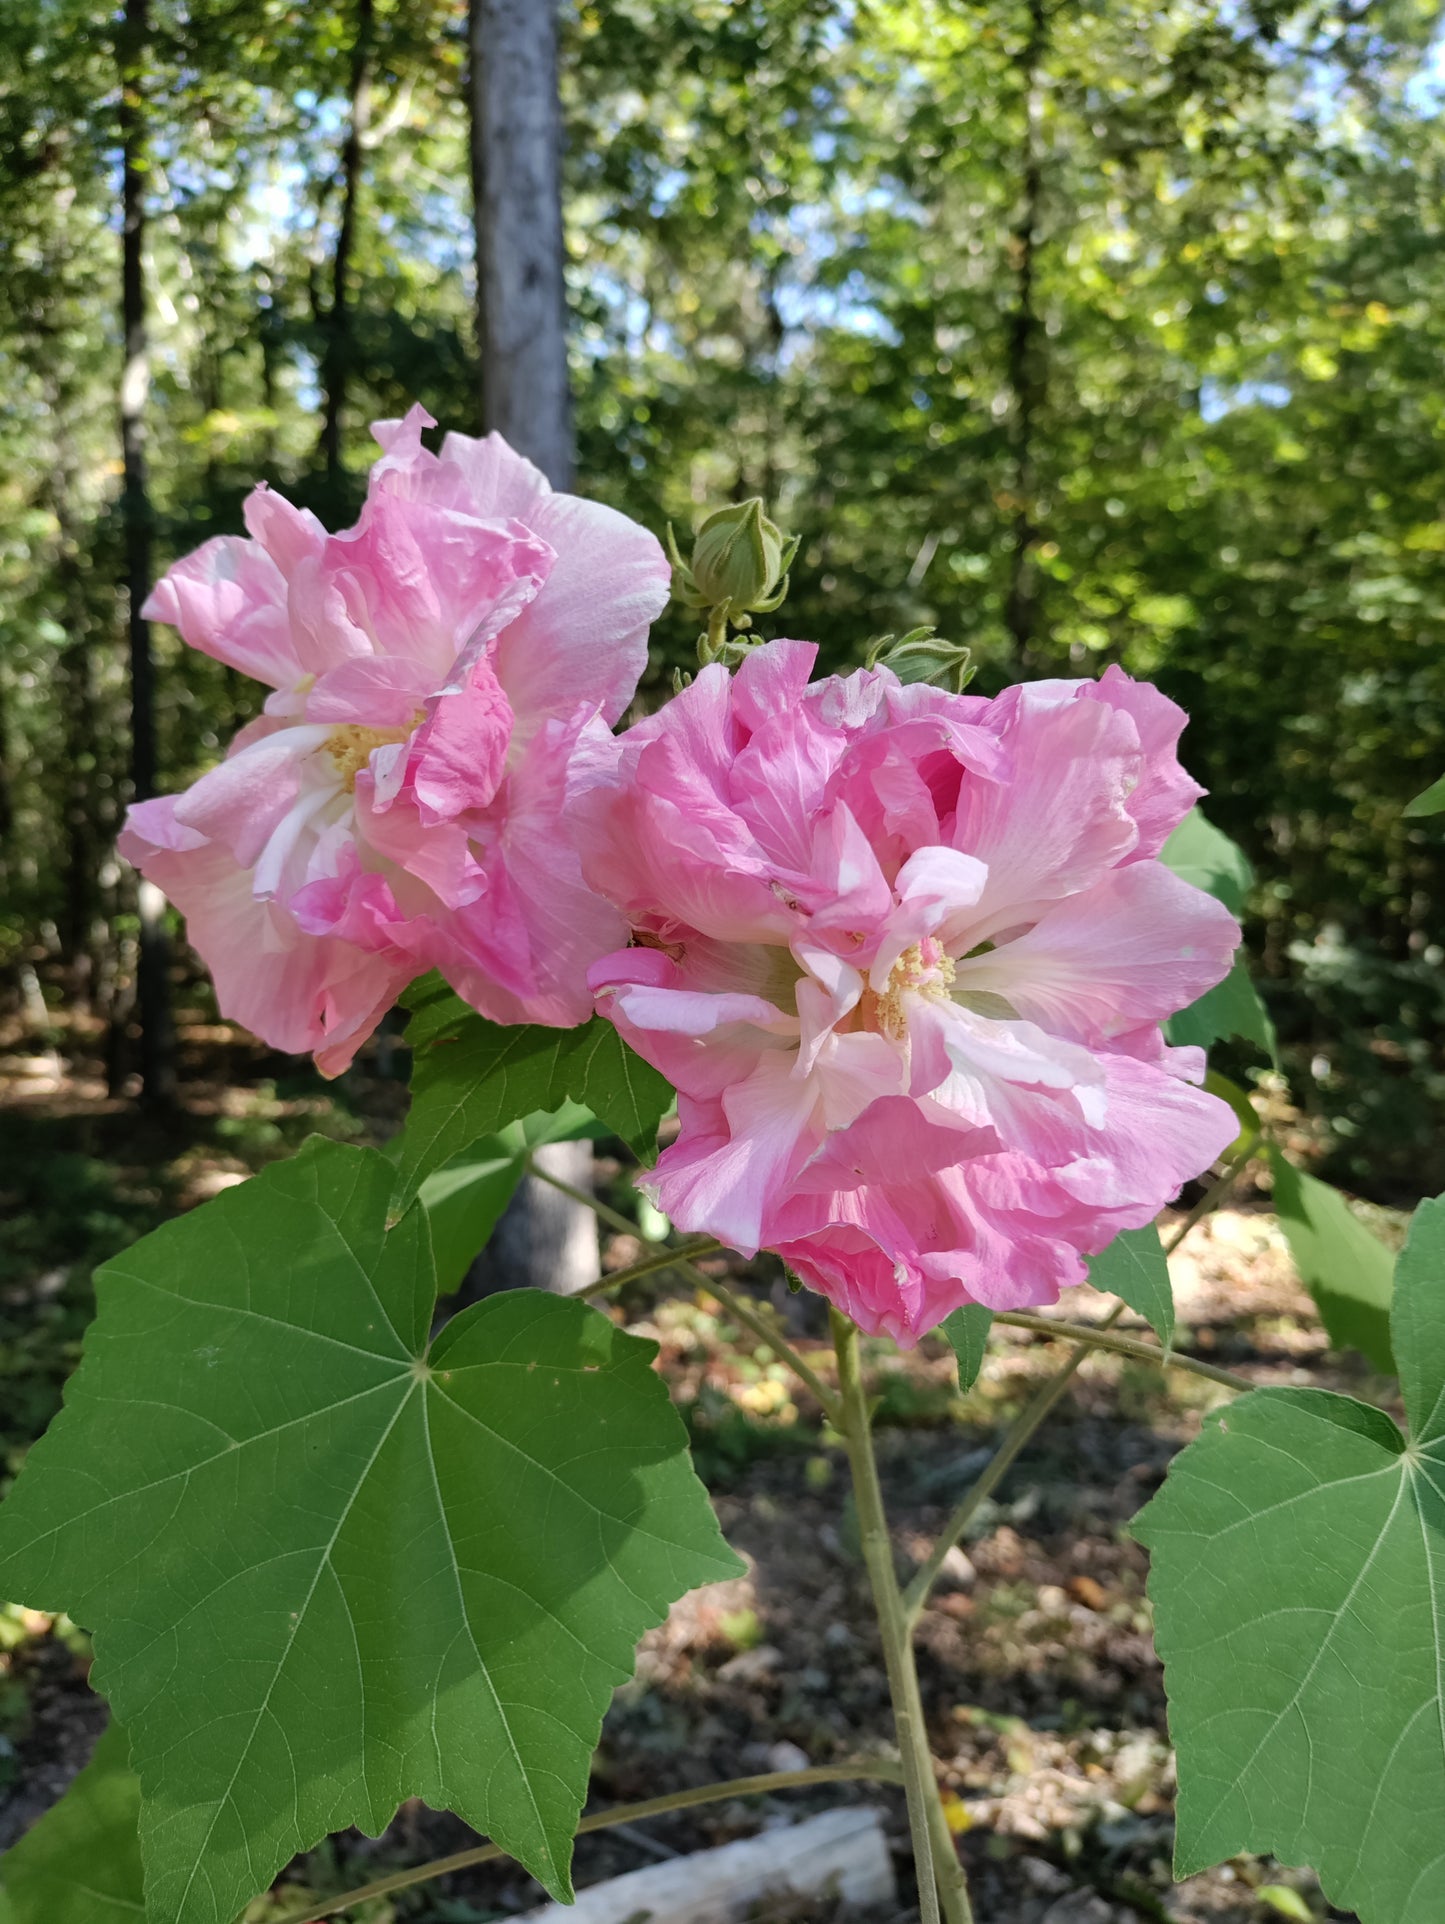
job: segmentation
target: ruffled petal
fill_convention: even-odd
[[[288,612],[286,580],[269,554],[255,542],[231,535],[212,539],[172,566],[153,589],[141,610],[146,618],[174,625],[190,646],[273,688],[291,687],[305,672]]]
[[[347,941],[307,934],[281,906],[254,896],[250,873],[221,845],[196,840],[193,832],[163,820],[164,803],[150,803],[133,810],[120,842],[122,853],[163,891],[186,918],[188,937],[211,971],[221,1011],[275,1048],[296,1053],[314,1053],[319,1067],[328,1075],[340,1074],[416,971],[409,957],[365,951]]]
[[[991,952],[956,964],[955,993],[992,994],[1006,1000],[1022,1017],[1082,1043],[1109,1041],[1189,1005],[1226,974],[1240,938],[1239,925],[1223,906],[1155,861],[1145,861],[1114,871],[1094,888],[1054,906],[1026,931]]]
[[[810,683],[811,653],[791,642],[756,650],[731,684],[716,667],[623,739],[614,764],[598,769],[582,831],[589,879],[623,906],[635,936],[592,970],[601,1010],[680,1090],[678,1131],[650,1185],[675,1222],[747,1249],[767,1245],[864,1327],[909,1343],[965,1301],[1001,1308],[1050,1302],[1121,1229],[1142,1225],[1233,1138],[1234,1116],[1190,1083],[1203,1068],[1197,1053],[1166,1050],[1157,1024],[1223,976],[1238,933],[1225,911],[1141,855],[1187,798],[1173,759],[1173,716],[1131,685],[1067,683],[1012,689],[994,701],[902,686],[884,670]]]

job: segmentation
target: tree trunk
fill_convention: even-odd
[[[560,183],[561,121],[557,82],[557,30],[555,0],[470,0],[471,130],[484,423],[539,466],[558,489],[571,485],[574,455],[566,344],[566,305]]]
[[[351,321],[349,282],[356,235],[365,137],[370,116],[370,76],[375,0],[357,0],[356,33],[352,49],[347,132],[341,153],[341,204],[336,246],[332,266],[332,289],[326,322],[322,377],[324,408],[320,446],[328,482],[334,490],[340,487],[343,419],[352,360]]]
[[[1040,667],[1034,646],[1040,622],[1040,578],[1034,551],[1038,539],[1035,441],[1038,414],[1044,401],[1041,328],[1036,308],[1036,271],[1043,184],[1040,144],[1040,70],[1046,47],[1047,17],[1043,0],[1030,0],[1029,35],[1021,58],[1025,114],[1019,214],[1010,236],[1011,262],[1015,278],[1015,301],[1008,334],[1008,366],[1014,406],[1014,539],[1004,620],[1013,638],[1021,672],[1032,672]]]
[[[149,373],[144,265],[146,176],[149,168],[144,83],[149,34],[148,0],[126,0],[118,35],[122,163],[122,324],[124,358],[120,394],[123,471],[123,513],[132,711],[132,787],[135,800],[148,800],[156,791],[157,769],[154,668],[149,624],[141,613],[151,586],[152,522],[145,463],[145,431]],[[137,999],[141,1038],[141,1093],[147,1104],[167,1108],[175,1098],[174,1042],[169,1001],[169,950],[162,897],[153,884],[138,880],[139,928]]]
[[[94,623],[81,562],[82,534],[77,519],[80,463],[71,429],[75,397],[61,371],[57,326],[48,311],[40,320],[39,336],[47,349],[38,364],[47,413],[53,426],[52,457],[45,487],[57,531],[53,569],[59,596],[61,626],[65,637],[57,666],[65,760],[59,793],[65,837],[63,899],[59,917],[60,946],[70,979],[70,1001],[87,1012],[93,1005],[99,959],[100,866],[109,824],[102,819],[98,774],[101,753]],[[60,286],[63,268],[53,257],[49,264],[51,285]]]
[[[64,801],[66,882],[60,941],[71,980],[71,1000],[82,1009],[91,1007],[97,969],[100,867],[105,832],[100,817],[97,775],[99,738],[96,666],[90,612],[80,560],[79,540],[74,518],[75,463],[61,401],[52,404],[57,425],[55,470],[52,479],[52,501],[57,527],[56,577],[66,638],[60,661],[66,763]]]
[[[2,665],[0,665],[0,889],[8,894],[11,880],[12,852],[15,824],[13,764],[9,710],[10,690]]]
[[[469,90],[483,424],[541,467],[554,487],[567,488],[573,479],[574,455],[566,341],[566,311],[560,171],[561,139],[555,0],[471,0]],[[533,1177],[520,1187],[467,1284],[476,1293],[523,1285],[570,1294],[595,1278],[600,1267],[596,1220],[589,1211]],[[533,1159],[572,1186],[590,1192],[593,1180],[591,1144],[586,1142],[544,1145]]]

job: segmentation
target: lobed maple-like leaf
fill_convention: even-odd
[[[1179,1762],[1177,1869],[1181,1877],[1247,1850],[1314,1867],[1331,1902],[1371,1924],[1436,1924],[1445,1914],[1445,1323],[1445,1198],[1421,1204],[1396,1271],[1392,1329],[1410,1431],[1408,1442],[1386,1414],[1345,1396],[1305,1389],[1255,1391],[1210,1416],[1134,1527],[1151,1552],[1150,1586]]]
[[[738,1572],[688,1458],[683,1427],[650,1363],[656,1350],[582,1303],[527,1290],[501,1294],[454,1318],[428,1343],[436,1287],[423,1210],[385,1230],[396,1171],[378,1152],[313,1141],[301,1153],[149,1236],[98,1274],[98,1314],[61,1415],[33,1451],[0,1515],[0,1592],[72,1616],[95,1634],[95,1679],[126,1728],[143,1795],[140,1832],[151,1924],[228,1924],[296,1852],[353,1823],[375,1835],[407,1796],[451,1809],[510,1852],[555,1893],[568,1894],[570,1846],[605,1706],[632,1669],[635,1641],[689,1587]]]

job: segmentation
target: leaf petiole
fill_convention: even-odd
[[[671,1248],[658,1247],[656,1257],[587,1287],[581,1294],[591,1294],[656,1270],[675,1267],[697,1287],[712,1295],[734,1319],[746,1327],[799,1377],[816,1399],[830,1423],[839,1428],[840,1404],[815,1371],[794,1349],[728,1287],[695,1267],[690,1259],[722,1247],[714,1240]],[[602,1221],[622,1233],[642,1238],[637,1225],[596,1197],[566,1182],[541,1166],[529,1163],[530,1172],[573,1200],[593,1210]]]
[[[1022,1312],[1002,1312],[995,1315],[995,1323],[1019,1328],[1150,1363],[1157,1366],[1195,1375],[1240,1393],[1260,1387],[1248,1379],[1222,1368],[1172,1350],[1168,1352],[1144,1340],[1110,1333],[1104,1326],[1095,1327]]]
[[[902,1766],[885,1757],[874,1760],[769,1773],[695,1787],[584,1816],[576,1827],[579,1835],[639,1821],[668,1812],[741,1797],[835,1782],[866,1781],[902,1784]],[[509,1853],[489,1842],[374,1881],[366,1885],[273,1920],[273,1924],[317,1924],[366,1901],[391,1895],[451,1873],[507,1858]]]

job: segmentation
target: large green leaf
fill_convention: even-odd
[[[1356,1217],[1336,1189],[1296,1169],[1273,1144],[1268,1151],[1273,1178],[1275,1208],[1301,1278],[1315,1300],[1331,1340],[1337,1347],[1357,1347],[1377,1369],[1394,1370],[1390,1339],[1390,1309],[1393,1284],[1393,1264],[1390,1252]]]
[[[484,1247],[526,1172],[526,1145],[521,1139],[521,1123],[498,1135],[484,1138],[425,1179],[419,1190],[419,1201],[428,1218],[439,1293],[448,1294],[459,1288],[471,1264]]]
[[[104,1733],[92,1758],[61,1799],[0,1860],[0,1924],[136,1924],[144,1918],[141,1857],[137,1829],[140,1795],[138,1780],[129,1767],[127,1741],[117,1725]]]
[[[1277,1054],[1277,1040],[1272,1022],[1250,978],[1242,947],[1225,978],[1196,1002],[1169,1019],[1165,1029],[1171,1045],[1209,1048],[1215,1041],[1234,1036],[1257,1043],[1274,1059]],[[1182,879],[1216,897],[1236,916],[1241,915],[1254,875],[1245,853],[1196,808],[1189,813],[1166,842],[1159,858]]]
[[[568,1099],[584,1105],[645,1158],[655,1150],[657,1125],[674,1099],[670,1084],[625,1045],[613,1026],[599,1018],[568,1031],[529,1025],[504,1028],[470,1014],[460,1027],[446,1031],[416,1058],[411,1111],[398,1145],[403,1205],[415,1195],[426,1176],[480,1139],[537,1110],[554,1110]]]
[[[99,1272],[97,1317],[62,1414],[33,1451],[0,1515],[0,1593],[70,1614],[95,1633],[95,1679],[125,1725],[144,1792],[141,1833],[151,1924],[225,1924],[295,1853],[347,1824],[378,1832],[408,1795],[456,1811],[561,1894],[600,1721],[613,1689],[630,1674],[635,1640],[690,1586],[735,1573],[647,1344],[580,1302],[527,1291],[503,1293],[453,1319],[427,1346],[435,1290],[423,1211],[384,1231],[395,1170],[378,1152],[313,1141],[297,1156],[158,1231]]]
[[[1342,1396],[1310,1390],[1255,1391],[1209,1417],[1135,1527],[1151,1552],[1151,1591],[1179,1761],[1178,1870],[1181,1876],[1246,1850],[1314,1866],[1332,1903],[1371,1924],[1439,1924],[1445,1909],[1445,1198],[1421,1205],[1397,1271],[1393,1329],[1411,1435],[1409,1445],[1384,1413]]]
[[[977,1381],[985,1357],[987,1343],[993,1320],[993,1311],[981,1304],[970,1303],[951,1313],[941,1327],[957,1356],[960,1391],[966,1393]]]
[[[1168,1266],[1156,1226],[1150,1224],[1140,1229],[1120,1232],[1102,1253],[1088,1259],[1089,1282],[1100,1291],[1116,1295],[1154,1328],[1166,1350],[1172,1342],[1175,1320],[1173,1295]]]

